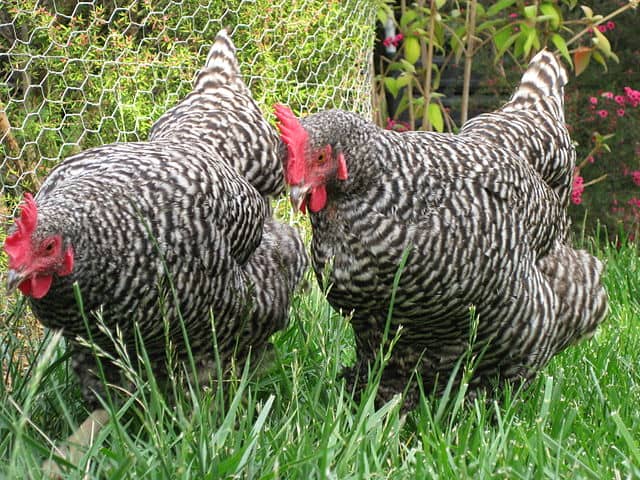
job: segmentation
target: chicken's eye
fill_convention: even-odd
[[[55,243],[54,241],[50,241],[45,245],[45,249],[46,253],[52,253],[54,249]]]
[[[326,160],[326,155],[323,151],[322,153],[320,153],[317,159],[317,162],[320,164],[324,163]]]

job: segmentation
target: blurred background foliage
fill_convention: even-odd
[[[68,155],[96,145],[145,139],[152,122],[190,91],[193,77],[204,61],[216,33],[223,27],[228,28],[237,47],[242,71],[256,99],[269,117],[273,103],[283,102],[305,111],[339,106],[370,114],[370,66],[376,6],[368,0],[279,0],[120,0],[79,2],[68,0],[6,0],[0,6],[0,182],[4,196],[13,198],[24,189],[34,190],[51,167]]]

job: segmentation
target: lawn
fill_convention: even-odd
[[[289,328],[274,337],[275,361],[266,370],[238,372],[238,379],[205,391],[174,388],[175,401],[168,403],[155,385],[135,377],[140,386],[124,404],[109,405],[116,417],[100,434],[81,463],[68,469],[68,478],[151,478],[155,479],[234,478],[590,478],[599,479],[640,477],[640,337],[639,320],[640,262],[636,247],[593,248],[607,263],[606,283],[610,297],[610,315],[595,337],[558,355],[526,391],[507,391],[500,399],[465,402],[461,393],[453,391],[440,398],[426,398],[415,412],[402,416],[399,398],[377,410],[373,405],[375,378],[357,403],[340,378],[340,368],[354,360],[352,331],[347,321],[333,311],[309,274],[309,287],[294,298]],[[87,416],[59,336],[51,332],[41,335],[21,299],[9,299],[6,314],[0,324],[0,350],[4,377],[0,387],[0,478],[38,478],[42,461],[50,456],[52,441],[65,438]]]

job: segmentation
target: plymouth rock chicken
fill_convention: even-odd
[[[255,360],[272,333],[286,326],[291,296],[305,269],[307,258],[300,237],[293,228],[270,218],[267,198],[284,189],[282,160],[286,152],[275,129],[266,122],[240,75],[233,44],[225,31],[219,32],[204,67],[197,76],[192,92],[154,124],[149,141],[106,145],[84,151],[63,161],[50,174],[35,197],[26,194],[13,231],[4,243],[9,259],[8,288],[18,288],[28,297],[35,316],[47,327],[61,329],[73,350],[72,362],[88,404],[97,410],[104,385],[98,380],[95,356],[77,338],[89,338],[103,351],[117,358],[113,342],[92,313],[99,313],[111,336],[123,339],[130,358],[136,360],[137,328],[158,379],[168,376],[167,357],[179,362],[189,359],[182,322],[201,377],[216,378],[218,354],[223,372],[234,361],[240,368],[249,356]],[[120,384],[119,369],[109,363],[103,364],[107,381]],[[74,295],[74,283],[79,289],[90,329],[88,333]],[[84,427],[92,429],[106,421],[105,412],[98,410]]]
[[[309,214],[312,226],[312,264],[320,284],[328,286],[328,300],[334,308],[352,316],[358,362],[346,377],[361,387],[375,359],[397,337],[378,387],[379,402],[405,391],[405,408],[414,407],[420,392],[410,377],[417,373],[427,393],[441,394],[448,381],[459,384],[461,368],[452,376],[462,358],[477,359],[469,387],[473,395],[481,389],[494,392],[506,383],[527,383],[558,351],[592,333],[607,312],[607,296],[601,284],[602,263],[587,252],[573,249],[569,243],[570,225],[566,214],[576,155],[564,122],[563,89],[568,76],[554,55],[543,50],[532,60],[511,100],[498,111],[469,120],[457,135],[420,132],[399,133],[381,129],[351,112],[336,110],[324,111],[298,120],[287,106],[275,106],[281,135],[289,150],[285,173],[293,204]]]

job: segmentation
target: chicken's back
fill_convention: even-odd
[[[195,78],[193,90],[183,100],[160,117],[153,126],[150,135],[150,141],[169,140],[184,143],[190,143],[208,147],[219,155],[245,178],[264,196],[276,196],[284,191],[282,164],[285,150],[274,128],[267,122],[243,80],[237,60],[235,47],[224,30],[218,34],[210,51],[205,65]]]
[[[530,163],[555,192],[564,208],[569,205],[576,154],[565,124],[564,113],[564,87],[568,79],[565,69],[554,55],[544,49],[532,59],[528,68],[525,72],[518,88],[508,103],[496,111],[479,115],[471,119],[463,125],[460,135],[469,137],[475,141],[498,145]]]

